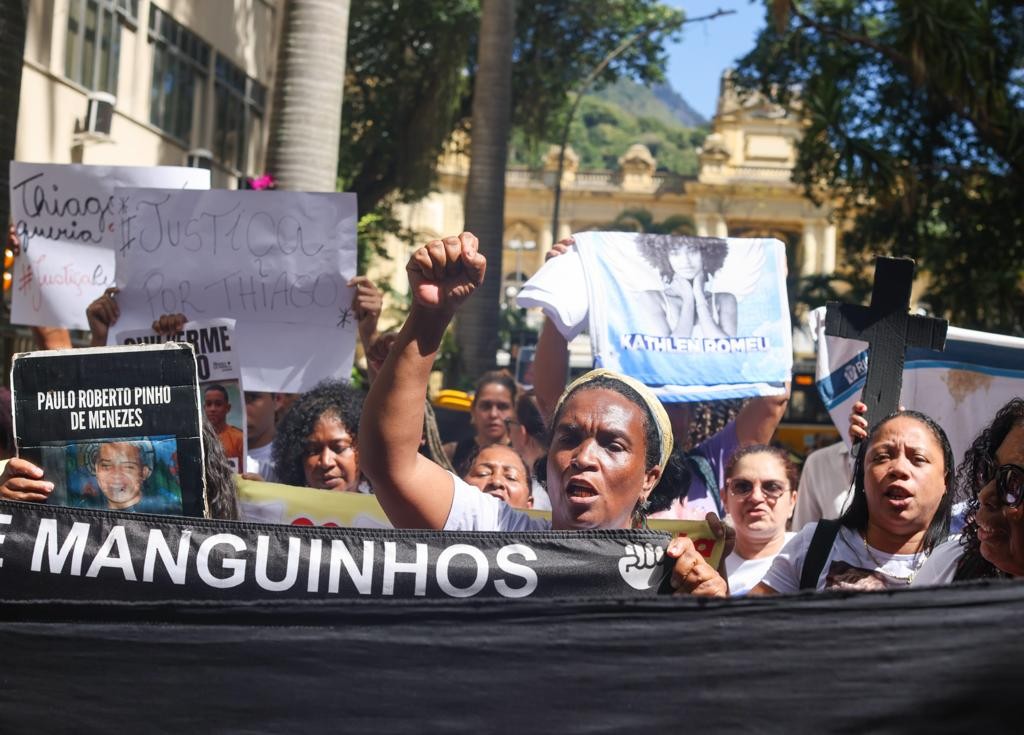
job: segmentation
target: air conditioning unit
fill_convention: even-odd
[[[104,137],[110,137],[114,108],[116,97],[108,93],[102,92],[91,92],[87,98],[87,108],[81,132],[91,136]]]
[[[213,153],[207,149],[194,149],[189,151],[186,157],[186,165],[189,167],[199,168],[208,170],[212,169],[213,161]]]

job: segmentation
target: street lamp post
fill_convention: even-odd
[[[558,164],[554,184],[554,199],[552,221],[552,243],[559,240],[558,229],[560,214],[561,185],[564,168],[564,160],[571,124],[582,98],[591,85],[613,60],[625,51],[638,40],[662,28],[659,24],[650,28],[641,30],[627,38],[600,61],[581,83],[568,114],[563,128],[559,146]],[[724,15],[733,14],[737,11],[717,9],[714,13],[696,18],[683,20],[683,24],[711,20]]]

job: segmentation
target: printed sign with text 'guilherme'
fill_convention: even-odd
[[[226,457],[236,473],[245,472],[245,460],[248,450],[247,425],[245,419],[245,407],[244,390],[241,383],[241,367],[234,348],[234,319],[221,318],[185,323],[181,331],[164,335],[157,334],[150,329],[122,331],[114,335],[114,342],[119,345],[160,344],[166,342],[189,342],[195,350],[204,410],[222,444]]]
[[[55,483],[49,503],[89,509],[195,516],[206,515],[202,434],[200,423],[195,352],[189,344],[171,343],[165,345],[49,351],[15,354],[12,370],[15,435],[19,456],[43,468],[44,478]]]

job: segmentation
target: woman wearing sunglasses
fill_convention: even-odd
[[[915,586],[934,585],[973,579],[1024,576],[1024,399],[1015,398],[1001,408],[991,423],[973,442],[957,472],[958,486],[968,497],[966,523],[961,536],[939,546],[914,581]]]
[[[736,547],[726,559],[730,596],[742,596],[759,583],[788,539],[796,534],[786,532],[787,524],[795,509],[798,474],[796,468],[784,450],[766,445],[752,445],[741,449],[734,453],[726,468],[724,504],[736,532]]]

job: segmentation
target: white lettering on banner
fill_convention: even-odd
[[[539,560],[534,548],[516,542],[496,549],[493,564],[486,550],[463,542],[436,548],[424,543],[404,543],[363,539],[361,559],[357,560],[350,544],[359,542],[332,539],[327,554],[322,539],[260,534],[253,540],[231,533],[213,533],[196,546],[192,541],[195,529],[182,529],[176,540],[164,529],[150,528],[144,533],[127,522],[112,525],[103,538],[90,545],[90,524],[76,521],[63,537],[55,519],[41,519],[34,541],[30,571],[83,576],[88,579],[110,580],[112,576],[127,582],[157,583],[159,565],[174,586],[198,582],[215,589],[229,589],[246,584],[279,594],[295,588],[305,563],[306,592],[318,594],[326,571],[328,593],[338,595],[347,581],[359,595],[395,596],[397,575],[412,575],[412,595],[426,596],[428,581],[436,581],[438,591],[448,597],[467,598],[479,595],[490,582],[501,597],[518,598],[533,595],[538,585],[537,571],[525,563]],[[271,580],[267,572],[275,562],[283,564],[283,578]],[[271,556],[272,550],[284,545],[287,537],[287,557]],[[0,526],[14,522],[11,514],[0,514]],[[460,572],[458,585],[452,579],[453,564]],[[101,574],[105,568],[119,570],[119,575]],[[195,548],[194,569],[189,562]],[[436,560],[431,568],[430,560],[435,552]]]
[[[510,585],[504,580],[496,580],[494,584],[496,591],[504,597],[513,598],[519,598],[529,596],[536,590],[538,581],[536,571],[528,566],[511,561],[510,556],[517,555],[528,561],[536,561],[538,557],[535,551],[528,546],[521,544],[513,544],[502,547],[498,552],[496,558],[498,568],[508,574],[520,577],[525,582],[521,587],[515,588]]]
[[[36,538],[31,565],[31,571],[41,572],[44,550],[47,554],[50,574],[61,574],[68,556],[72,555],[70,574],[74,576],[80,576],[90,526],[86,523],[75,522],[59,552],[57,548],[58,538],[57,523],[55,519],[41,518]]]
[[[9,525],[12,523],[12,516],[9,514],[0,514],[0,524]],[[0,534],[0,545],[4,544],[5,538],[5,534]],[[3,559],[4,558],[0,557],[0,568],[4,567],[3,566]]]
[[[344,542],[340,540],[334,540],[331,544],[328,591],[332,593],[338,593],[340,578],[340,566],[343,562],[349,578],[361,595],[371,594],[372,588],[374,545],[373,541],[363,540],[363,565],[362,572],[358,569],[352,556]]]
[[[233,571],[229,576],[221,578],[213,575],[209,566],[209,556],[214,546],[222,544],[232,547],[237,553],[246,550],[246,544],[241,538],[233,534],[219,533],[209,537],[202,542],[198,550],[196,560],[198,573],[201,579],[211,587],[223,589],[234,587],[243,583],[245,578],[246,561],[242,559],[223,558],[223,569]]]
[[[257,539],[255,570],[256,583],[262,588],[268,591],[277,592],[285,591],[294,586],[298,573],[300,553],[300,540],[295,537],[289,537],[288,542],[287,564],[285,575],[282,580],[276,582],[268,578],[267,571],[269,552],[269,537],[261,534]]]
[[[313,539],[310,541],[309,560],[307,582],[307,592],[314,593],[319,591],[320,568],[322,555],[322,543],[320,539]]]
[[[420,543],[415,544],[416,558],[414,562],[397,562],[397,546],[395,542],[384,542],[384,565],[382,593],[389,596],[394,594],[395,575],[399,573],[415,574],[414,596],[425,596],[427,574],[428,546]]]
[[[143,567],[143,582],[154,582],[155,561],[158,554],[162,562],[165,570],[174,584],[185,585],[191,534],[190,530],[183,530],[179,541],[177,557],[173,557],[169,546],[162,531],[158,529],[151,529],[149,535]]]
[[[489,566],[486,556],[478,548],[463,544],[455,544],[444,549],[437,559],[435,572],[439,588],[447,595],[458,598],[472,597],[479,593],[486,585],[489,573]],[[448,568],[452,559],[459,554],[465,555],[473,559],[476,565],[476,576],[473,583],[469,587],[460,588],[452,584],[448,575]]]
[[[91,578],[97,577],[101,569],[106,568],[120,569],[126,581],[137,581],[128,544],[125,528],[120,525],[115,525],[110,532],[92,561],[85,576]],[[112,557],[110,551],[116,546],[117,555]]]

